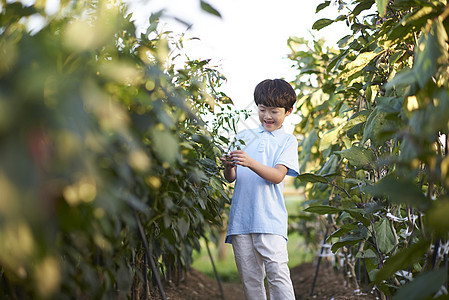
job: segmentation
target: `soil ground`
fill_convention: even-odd
[[[332,267],[328,266],[322,265],[319,272],[313,294],[311,297],[311,289],[316,270],[316,263],[305,263],[291,269],[291,275],[297,300],[308,299],[376,299],[376,297],[366,292],[356,294],[354,291],[354,283],[348,283],[341,272],[336,272]],[[218,300],[222,299],[217,281],[208,277],[197,270],[192,269],[187,275],[185,279],[177,286],[174,284],[165,287],[165,292],[167,300]],[[224,282],[223,287],[226,300],[244,300],[243,288],[240,283],[228,283]],[[160,299],[157,295],[150,299]],[[158,292],[153,290],[153,294]]]

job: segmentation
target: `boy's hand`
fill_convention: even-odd
[[[226,180],[230,183],[232,183],[236,178],[236,166],[230,155],[225,155],[219,158],[222,161],[225,168],[224,169],[224,176]]]
[[[244,151],[242,150],[235,150],[230,153],[230,155],[229,155],[234,164],[240,165],[246,167],[250,167],[253,163],[254,160]]]
[[[232,168],[236,166],[232,159],[230,155],[225,155],[221,157],[220,158],[220,159],[223,163],[226,169],[227,168]]]

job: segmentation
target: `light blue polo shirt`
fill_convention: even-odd
[[[267,181],[248,168],[247,167],[237,166],[237,173],[231,206],[227,235],[225,239],[226,243],[231,243],[232,235],[242,234],[257,233],[275,234],[280,235],[287,239],[287,228],[288,216],[283,195],[284,180],[278,184],[274,184]],[[258,128],[243,131],[236,136],[236,140],[243,140],[245,144],[240,146],[250,157],[265,165],[273,168],[278,164],[282,164],[288,168],[287,176],[299,176],[298,153],[298,143],[296,139],[292,134],[286,133],[282,127],[274,132],[266,131],[261,124]]]

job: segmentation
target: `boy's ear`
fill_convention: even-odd
[[[288,110],[286,110],[286,114],[287,116],[291,114],[293,110],[293,107]]]

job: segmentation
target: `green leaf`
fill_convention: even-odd
[[[338,69],[340,65],[347,56],[348,56],[349,52],[350,51],[346,50],[341,53],[332,58],[332,59],[329,64],[326,68],[326,70],[329,74],[334,68],[337,69]]]
[[[426,222],[430,228],[431,228],[439,235],[443,236],[449,232],[449,220],[448,216],[449,210],[449,202],[447,198],[441,198],[436,200],[431,203],[431,207],[429,209],[426,213]]]
[[[341,126],[333,128],[325,133],[321,138],[319,147],[319,151],[322,151],[327,149],[338,141],[338,138]]]
[[[370,281],[374,281],[375,275],[379,270],[378,267],[379,262],[379,258],[377,257],[372,257],[368,259],[365,259],[365,264],[366,270],[368,273],[368,274]],[[376,285],[379,286],[381,286],[381,284]]]
[[[183,217],[180,217],[177,222],[177,228],[179,232],[181,237],[183,238],[188,234],[190,227],[190,222]]]
[[[418,208],[425,209],[429,204],[430,200],[425,197],[423,193],[417,185],[411,182],[403,180],[397,180],[391,176],[387,176],[382,179],[376,184],[372,186],[368,186],[361,188],[365,191],[371,194],[371,195],[380,197],[384,196],[388,196],[389,200],[393,203],[399,204],[402,203],[411,205]]]
[[[178,155],[178,150],[179,146],[176,137],[170,132],[166,130],[160,130],[154,127],[150,131],[150,136],[153,148],[157,156],[163,161],[170,163],[174,163]]]
[[[401,26],[409,25],[413,25],[418,26],[426,20],[431,18],[430,14],[436,10],[433,7],[429,6],[425,6],[421,8],[412,13],[406,15],[400,23]],[[420,22],[415,22],[418,21]]]
[[[328,183],[328,181],[325,177],[318,175],[317,175],[310,173],[304,173],[299,175],[295,178],[297,178],[303,182],[320,183]]]
[[[201,9],[211,14],[221,18],[221,14],[213,7],[207,2],[203,0],[201,0]]]
[[[405,25],[405,26],[401,23],[399,23],[391,29],[390,30],[388,34],[388,40],[386,40],[384,46],[386,47],[390,47],[400,41],[404,40],[408,40],[412,38],[412,31],[411,29],[412,25]]]
[[[406,52],[405,50],[401,50],[397,51],[393,52],[394,53],[390,56],[389,60],[389,64],[391,65],[394,65]]]
[[[389,278],[395,273],[400,270],[403,270],[420,261],[424,256],[429,248],[430,244],[428,241],[420,241],[417,243],[411,245],[394,255],[389,257],[385,262],[383,266],[375,276],[375,282],[380,282]]]
[[[23,4],[18,2],[10,3],[6,2],[6,7],[3,8],[2,13],[2,25],[10,24],[18,21],[18,16],[26,17],[34,14],[37,12],[35,7],[33,6],[26,6]]]
[[[353,222],[355,223],[347,223],[340,226],[339,227],[339,228],[330,235],[328,239],[339,237],[340,237],[345,234],[349,233],[358,229],[358,222]]]
[[[330,24],[334,23],[334,20],[329,19],[325,18],[323,18],[318,20],[313,24],[312,29],[317,30],[319,30],[330,25]]]
[[[160,18],[164,12],[163,10],[160,10],[154,13],[151,13],[149,20],[150,24],[156,23],[155,24],[159,23]],[[151,28],[151,25],[150,26]]]
[[[388,253],[394,248],[395,244],[395,239],[388,219],[385,218],[375,223],[374,226],[376,234],[377,245],[382,253]]]
[[[302,154],[310,153],[311,150],[313,146],[314,146],[318,139],[318,137],[315,129],[312,129],[309,133],[305,139],[302,144],[302,148],[303,148]]]
[[[371,8],[375,1],[373,0],[366,0],[362,1],[353,9],[352,13],[353,17],[355,17],[359,15],[362,11],[367,10]]]
[[[334,173],[336,169],[338,161],[338,157],[334,154],[332,154],[321,169],[319,171],[319,175],[324,175]]]
[[[349,149],[347,149],[340,151],[335,151],[336,154],[340,154],[341,157],[346,158],[351,165],[356,167],[359,168],[366,168],[370,169],[372,168],[371,164],[375,161],[376,157],[375,156],[371,150],[356,146],[354,146]]]
[[[365,184],[370,181],[367,180],[364,180],[352,178],[346,178],[342,181],[345,183],[351,184],[359,186],[367,185]]]
[[[341,209],[331,206],[311,206],[305,209],[304,210],[304,211],[312,213],[321,214],[319,215],[330,214],[335,214],[342,211],[341,210]]]
[[[442,22],[437,18],[433,23],[428,32],[424,34],[416,48],[417,52],[415,56],[415,62],[413,68],[414,73],[421,88],[425,87],[443,63],[447,62],[449,55],[446,49],[446,42],[448,38],[446,31]]]
[[[376,4],[378,9],[379,15],[382,17],[384,17],[386,13],[386,9],[389,2],[389,0],[376,0]]]
[[[347,18],[347,16],[345,15],[341,15],[337,17],[334,21],[335,22],[341,21],[345,21]]]
[[[352,218],[353,218],[362,223],[365,227],[369,227],[370,226],[370,222],[369,219],[364,216],[365,213],[364,210],[360,209],[345,209],[344,211],[350,214]]]
[[[354,37],[353,35],[346,35],[346,36],[340,39],[337,43],[339,47],[339,48],[343,48],[347,46],[347,44],[353,41]]]
[[[404,68],[397,73],[396,74],[392,80],[388,81],[385,87],[386,90],[406,88],[416,83],[417,82],[417,78],[414,71],[413,70],[408,68]]]
[[[370,248],[363,251],[359,251],[356,255],[356,258],[376,258],[378,257],[376,253]]]
[[[323,9],[329,6],[331,2],[332,1],[328,1],[328,0],[320,4],[316,7],[316,11],[315,14],[322,10]]]
[[[375,58],[379,55],[385,51],[383,51],[378,53],[374,51],[370,51],[368,52],[364,52],[359,54],[355,60],[347,64],[344,69],[339,75],[340,78],[348,78],[354,74],[360,71],[364,68]]]
[[[396,130],[396,126],[393,120],[387,118],[387,114],[376,107],[370,114],[367,119],[364,130],[363,135],[362,144],[371,139],[371,143],[375,146],[379,146],[383,145],[386,140],[390,138],[389,136],[385,136],[384,133],[389,132],[393,132]]]
[[[358,134],[362,135],[361,134],[363,133],[363,129],[364,123],[359,123],[350,129],[346,131],[347,136],[351,139],[355,139],[355,135]]]
[[[421,139],[425,139],[431,143],[435,140],[435,134],[439,132],[445,132],[447,127],[448,118],[449,112],[449,98],[448,89],[446,86],[442,86],[442,87],[432,91],[432,95],[433,99],[438,99],[438,105],[425,105],[424,112],[422,109],[413,111],[413,116],[409,121],[409,125],[411,125],[414,131]],[[412,125],[412,119],[418,114],[423,115],[417,120],[413,121],[417,123]],[[420,127],[420,119],[424,119],[424,121]],[[422,149],[419,151],[426,151],[425,148],[418,147]]]
[[[388,114],[398,114],[401,112],[403,103],[403,97],[377,97],[376,99],[377,103],[377,107],[380,112],[384,112]],[[391,121],[389,125],[392,125],[392,128],[389,128],[390,130],[395,128],[394,124]],[[388,118],[386,121],[388,122]]]
[[[415,141],[411,138],[413,137],[405,137],[402,141],[400,147],[400,152],[401,154],[400,159],[403,161],[411,161],[418,156],[418,146],[417,148]]]
[[[394,296],[392,300],[407,300],[424,299],[432,295],[438,291],[441,287],[446,285],[447,275],[447,271],[445,267],[440,269],[430,271],[419,274],[413,281],[409,282],[400,288]]]
[[[370,112],[366,110],[362,110],[354,114],[349,118],[348,122],[344,125],[342,129],[345,131],[346,131],[361,123],[365,122],[369,113]]]
[[[348,236],[344,238],[337,242],[332,245],[331,250],[334,253],[339,249],[343,247],[344,246],[351,246],[356,244],[362,241],[363,239],[359,237],[355,236]]]

